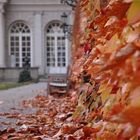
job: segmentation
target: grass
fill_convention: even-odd
[[[0,90],[4,90],[12,88],[19,87],[33,83],[31,80],[30,82],[18,83],[19,82],[15,83],[14,82],[8,83],[0,83]]]

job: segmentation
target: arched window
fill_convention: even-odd
[[[52,23],[51,23],[47,26],[46,31],[46,60],[47,58],[46,63],[47,63],[46,66],[49,67],[66,67],[67,64],[66,63],[67,55],[66,57],[66,52],[65,37],[63,31],[61,27],[62,23],[58,22],[54,22]]]
[[[11,65],[14,67],[23,67],[25,63],[25,60],[27,57],[30,63],[31,66],[31,32],[29,28],[25,23],[21,22],[17,22],[13,24],[10,29],[9,34],[9,53],[11,57]]]

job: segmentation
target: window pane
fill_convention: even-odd
[[[65,52],[64,53],[63,51],[62,56],[65,56]]]
[[[19,42],[14,43],[17,45],[15,46],[19,46]]]
[[[15,37],[15,41],[19,41],[19,37]]]
[[[28,46],[27,51],[30,51],[30,47],[29,48]]]
[[[19,50],[19,48],[16,48],[17,53]]]
[[[26,46],[26,43],[24,42],[22,42],[22,46]]]
[[[11,41],[15,40],[14,39],[14,37],[11,37]]]
[[[11,42],[11,46],[14,46],[14,42]]]
[[[50,56],[50,53],[47,53],[47,56]]]
[[[49,46],[47,49],[48,53],[50,50]]]
[[[22,37],[22,41],[25,41],[26,38],[24,37]]]
[[[27,37],[27,41],[30,41],[30,37]]]
[[[27,42],[27,46],[30,46],[30,42]]]
[[[14,48],[11,48],[11,51],[14,51]]]
[[[10,31],[12,32],[10,33],[21,33],[19,32],[24,33],[30,33],[30,30],[28,26],[21,22],[18,22],[14,24],[13,25]]]
[[[16,67],[19,67],[19,63],[16,63]]]

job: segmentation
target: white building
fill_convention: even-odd
[[[0,0],[0,69],[9,70],[9,78],[11,73],[10,70],[17,69],[21,69],[24,64],[25,57],[28,57],[30,61],[30,65],[32,68],[39,67],[39,75],[46,75],[50,71],[56,73],[65,73],[66,69],[70,62],[70,46],[71,46],[70,42],[64,35],[63,31],[61,27],[62,23],[61,16],[65,11],[68,15],[69,21],[72,21],[72,14],[71,7],[61,4],[59,0]],[[2,73],[0,77],[2,77]]]

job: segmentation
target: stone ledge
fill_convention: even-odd
[[[24,69],[22,68],[16,68],[7,67],[3,68],[0,68],[0,81],[13,81],[17,82],[19,77],[20,72]],[[30,68],[31,77],[35,80],[37,80],[39,76],[38,69],[38,67],[34,67]]]

